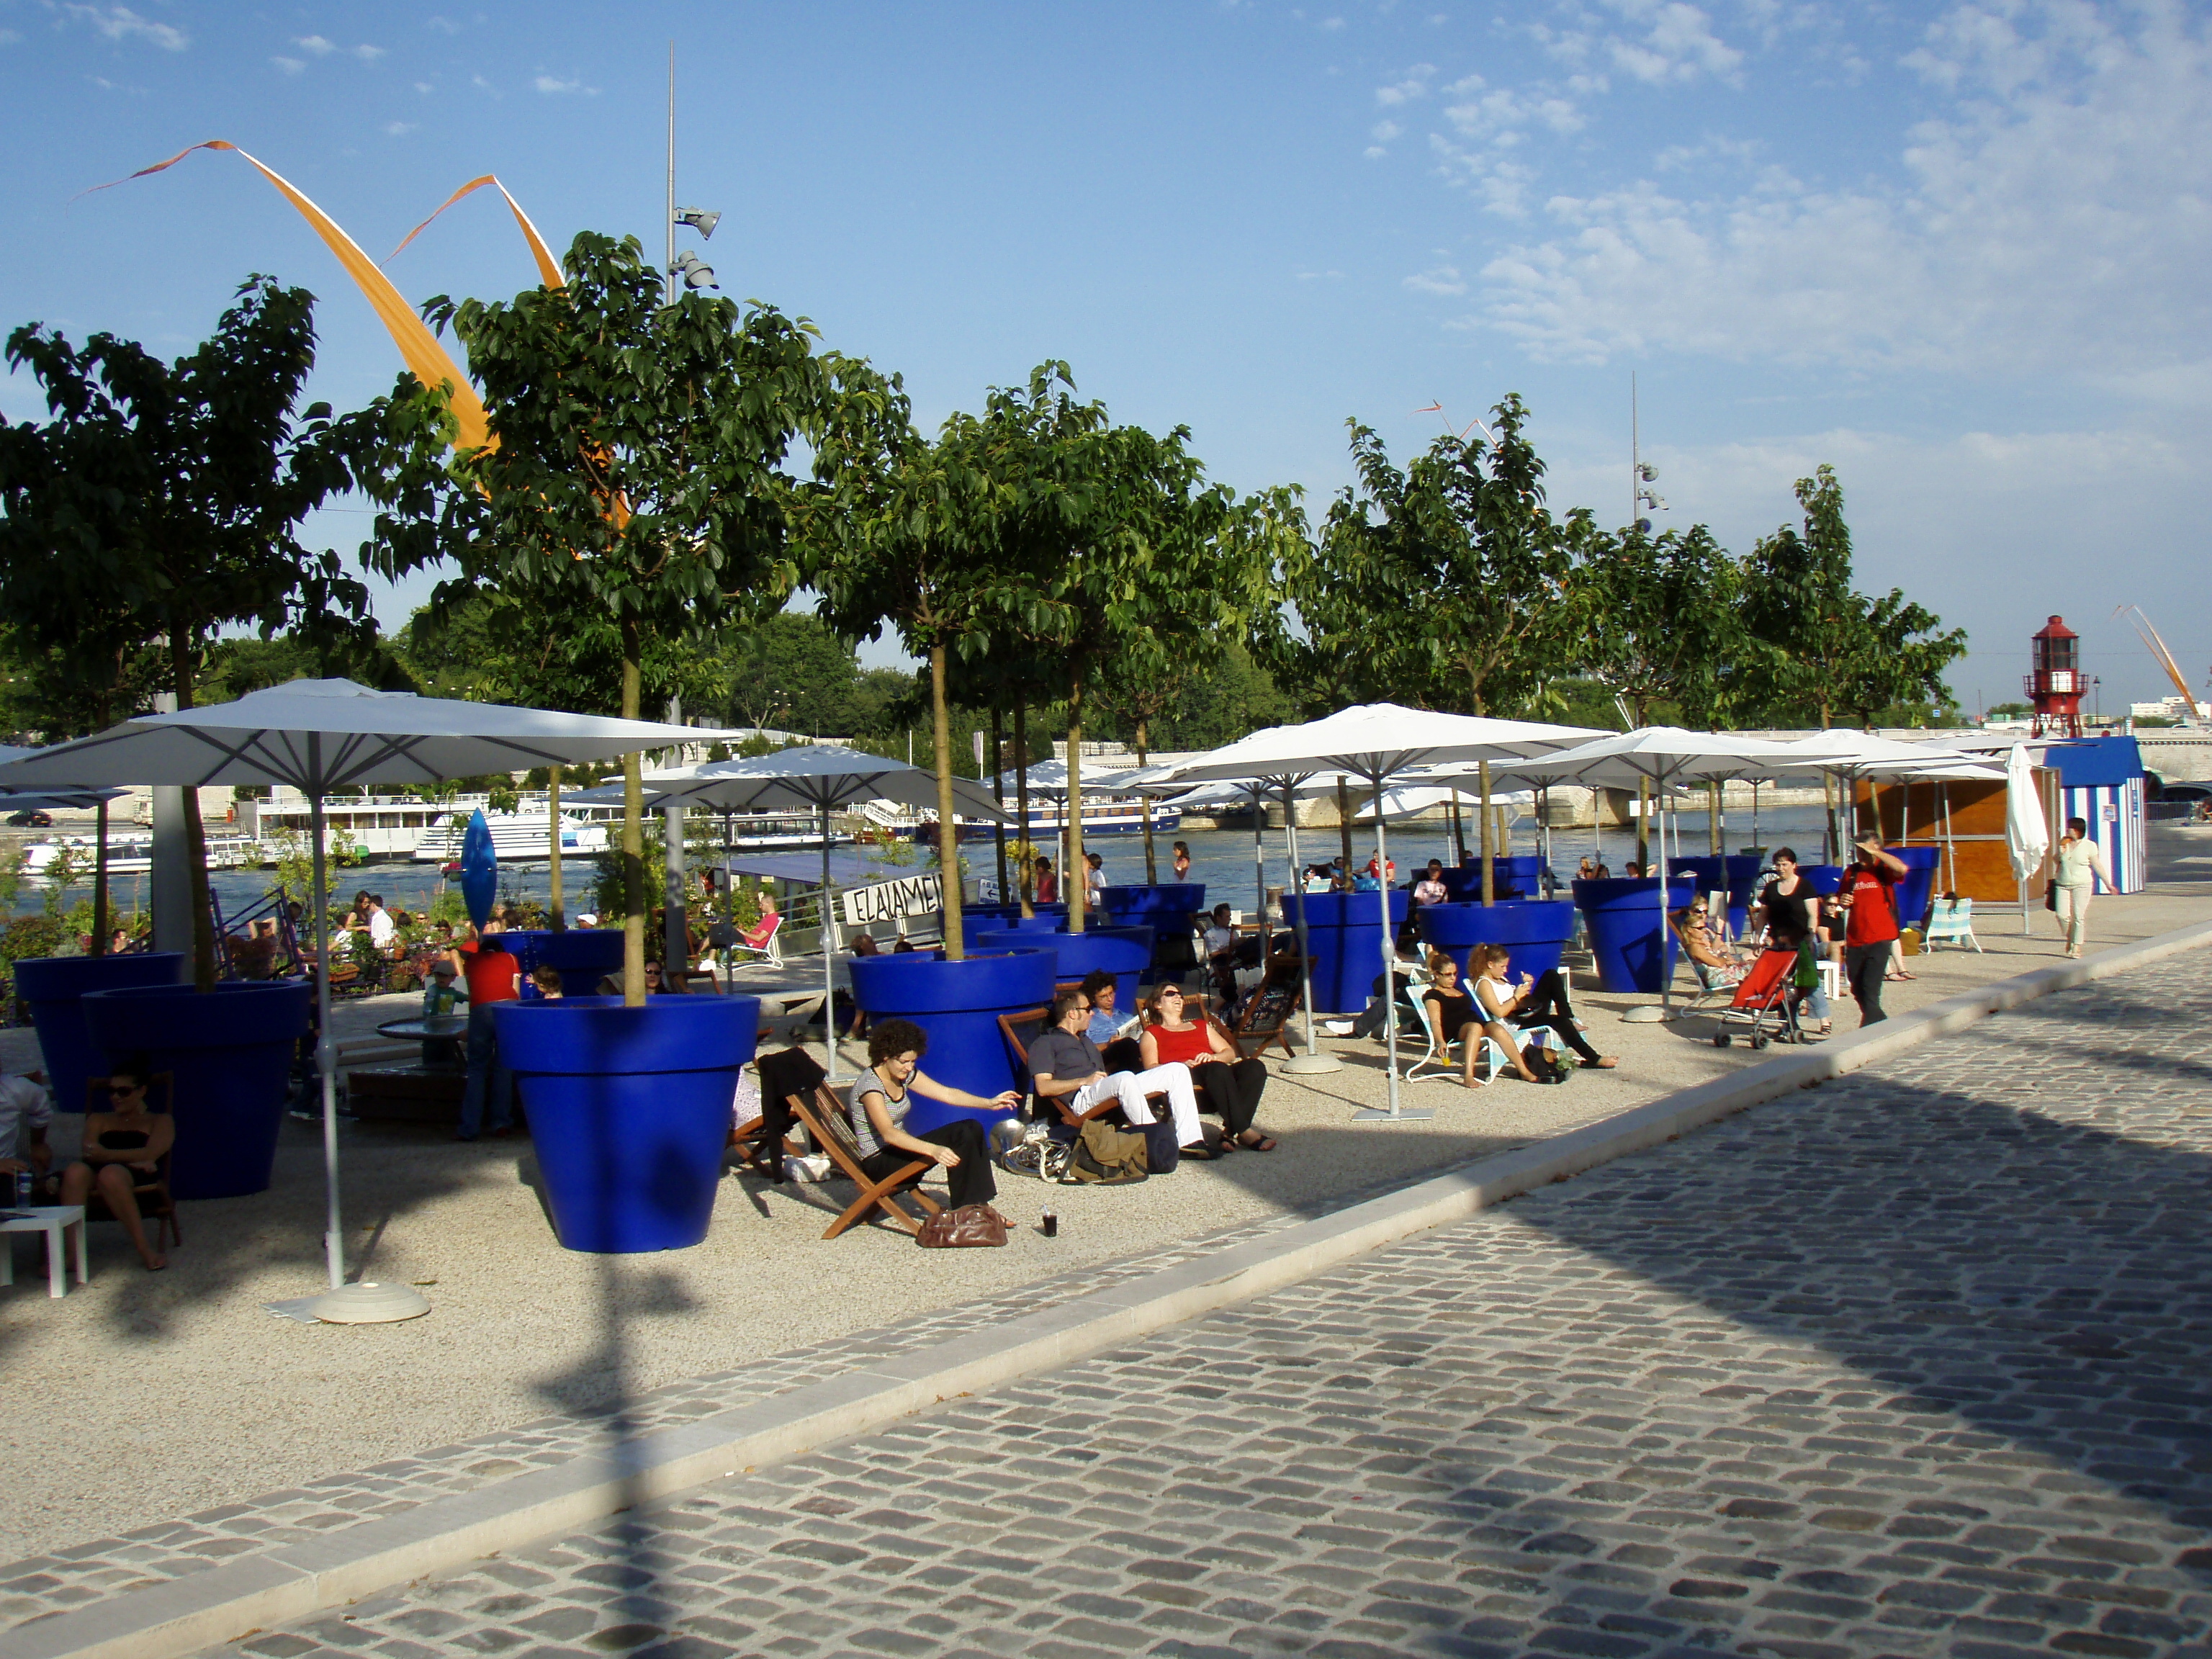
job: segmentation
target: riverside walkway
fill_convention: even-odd
[[[1410,1654],[2146,1655],[2202,1651],[2212,1620],[2212,987],[2199,949],[2039,1000],[1887,1061],[1274,1292],[982,1396],[954,1400],[880,1431],[231,1644],[224,1654],[799,1656]]]

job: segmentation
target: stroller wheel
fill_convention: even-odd
[[[1762,1050],[1768,1045],[1769,1039],[1763,1035],[1755,1034],[1749,1038],[1749,1045],[1754,1051]]]
[[[1711,1040],[1716,1048],[1726,1048],[1731,1046],[1732,1039],[1730,1033],[1723,1031],[1716,1034]]]

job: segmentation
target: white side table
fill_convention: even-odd
[[[1844,996],[1845,989],[1843,965],[1823,955],[1817,963],[1822,982],[1822,988],[1832,1006],[1839,1006]]]
[[[50,1297],[59,1298],[66,1294],[64,1244],[67,1231],[75,1228],[76,1279],[80,1285],[88,1284],[88,1261],[84,1208],[81,1206],[47,1206],[0,1209],[0,1287],[14,1284],[12,1239],[4,1236],[36,1231],[46,1236]]]

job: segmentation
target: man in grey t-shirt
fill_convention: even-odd
[[[1099,1048],[1084,1030],[1094,1012],[1091,998],[1080,990],[1061,992],[1054,1000],[1047,1028],[1028,1048],[1029,1066],[1037,1095],[1080,1115],[1109,1097],[1117,1098],[1126,1120],[1137,1126],[1155,1121],[1146,1095],[1164,1091],[1180,1147],[1203,1148],[1204,1140],[1188,1066],[1176,1062],[1139,1073],[1107,1073]]]

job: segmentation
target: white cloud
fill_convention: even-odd
[[[349,49],[351,55],[363,63],[373,63],[386,54],[386,49],[368,44],[361,44]]]
[[[20,33],[12,29],[0,28],[0,46],[6,46],[18,43],[22,38]]]
[[[306,66],[304,60],[283,56],[273,57],[270,62],[287,75],[297,75],[302,72]]]
[[[142,40],[167,51],[183,51],[189,44],[190,37],[175,27],[143,18],[126,6],[69,3],[58,8],[64,20],[87,23],[106,40],[118,43]]]
[[[1383,120],[1376,124],[1370,131],[1370,137],[1378,143],[1386,143],[1400,136],[1402,130],[1397,123],[1389,120]]]
[[[1699,8],[1675,0],[1653,5],[1646,0],[1616,0],[1617,7],[1632,23],[1650,25],[1638,40],[1610,37],[1606,45],[1613,64],[1639,80],[1652,83],[1694,81],[1702,74],[1724,80],[1733,79],[1744,55],[1724,43],[1712,31],[1708,15]]]
[[[412,83],[413,88],[420,94],[428,95],[433,93],[434,89],[434,84],[428,82],[418,81]]]
[[[1429,83],[1437,72],[1433,65],[1422,64],[1413,66],[1401,82],[1376,88],[1376,98],[1378,104],[1386,107],[1399,106],[1425,97],[1430,89]]]
[[[1468,290],[1459,270],[1450,264],[1440,264],[1403,279],[1403,285],[1413,291],[1436,295],[1455,296],[1463,295]]]
[[[535,77],[534,86],[540,94],[550,95],[562,95],[580,92],[587,96],[598,96],[599,88],[584,86],[580,77],[563,81],[553,76],[541,72]]]
[[[335,44],[325,38],[318,34],[294,39],[294,45],[318,57],[327,57],[338,50]]]
[[[502,95],[494,85],[481,74],[471,76],[471,86],[484,91],[495,99],[499,98]]]
[[[459,26],[442,15],[434,15],[427,20],[426,27],[450,35],[458,34],[460,31]]]
[[[388,136],[401,137],[418,130],[419,124],[394,120],[385,124],[383,130]]]
[[[2201,342],[2212,326],[2212,301],[2201,276],[2212,260],[2212,43],[2204,21],[2153,3],[2131,14],[2098,15],[2069,0],[2019,0],[2018,3],[1959,6],[1932,26],[1908,65],[1948,98],[1941,115],[1903,134],[1894,180],[1819,189],[1770,168],[1733,195],[1693,196],[1637,179],[1548,202],[1554,234],[1505,248],[1484,269],[1484,306],[1471,323],[1504,331],[1543,358],[1596,362],[1620,351],[1688,351],[1733,359],[2032,373],[2058,368],[2124,378],[2169,368],[2179,341]]]

